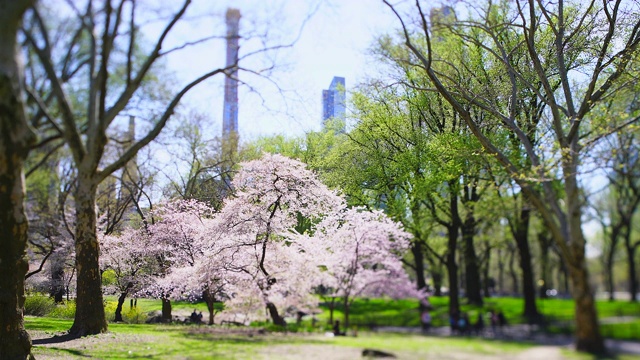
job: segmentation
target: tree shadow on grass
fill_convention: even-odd
[[[207,329],[202,329],[199,331],[189,331],[182,334],[182,336],[189,339],[211,341],[222,343],[241,345],[242,344],[272,344],[289,344],[301,341],[311,344],[324,344],[321,340],[310,338],[307,336],[293,333],[288,336],[279,333],[259,332],[252,329],[247,329],[240,331],[221,332],[217,330],[211,331],[207,331]]]
[[[61,334],[63,335],[55,335],[49,338],[33,339],[32,342],[33,345],[37,345],[50,344],[61,343],[77,339],[81,338],[80,337],[75,335],[65,334]]]
[[[81,351],[75,349],[61,348],[54,347],[50,347],[49,350],[54,350],[60,352],[69,353],[67,354],[72,355],[75,357],[81,357],[92,358],[92,356],[84,353]]]

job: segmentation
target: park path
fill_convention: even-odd
[[[494,354],[487,354],[463,352],[455,349],[446,349],[445,351],[433,352],[426,349],[424,354],[418,355],[411,353],[406,354],[401,351],[390,351],[395,355],[397,360],[417,360],[428,359],[451,360],[561,360],[568,360],[561,353],[561,348],[557,346],[538,346],[518,353]],[[275,345],[261,350],[261,355],[256,359],[263,360],[343,360],[364,359],[361,354],[363,348],[352,348],[340,346],[314,345]]]
[[[547,346],[537,346],[526,350],[516,355],[515,360],[530,360],[534,359],[553,360],[562,360],[566,358],[562,356],[561,347],[557,346]]]

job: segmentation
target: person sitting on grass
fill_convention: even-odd
[[[190,321],[193,323],[199,323],[199,320],[202,318],[197,314],[196,309],[194,309],[190,316]]]
[[[340,329],[340,321],[338,320],[337,319],[334,323],[333,328],[333,332],[334,336],[345,336],[346,334],[346,332],[341,332]]]

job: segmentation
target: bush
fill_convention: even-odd
[[[42,316],[47,316],[56,306],[54,300],[46,294],[38,293],[35,293],[27,295],[24,306],[24,311],[25,315]]]
[[[147,316],[139,307],[135,307],[133,308],[128,308],[130,309],[126,311],[125,312],[123,308],[123,319],[126,323],[133,324],[138,324],[145,323]]]
[[[117,302],[113,301],[105,301],[104,308],[106,319],[107,321],[112,322],[114,321],[115,317],[115,311],[117,306]]]
[[[50,317],[56,318],[69,319],[73,319],[75,315],[76,307],[75,301],[67,301],[62,304],[57,305],[49,314]]]
[[[141,309],[140,307],[128,308],[130,306],[124,305],[122,309],[122,313],[123,321],[127,323],[134,324],[145,323],[147,316]],[[112,322],[115,320],[115,311],[117,307],[117,301],[105,301],[104,309],[107,321]]]

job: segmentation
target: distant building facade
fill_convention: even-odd
[[[241,15],[238,9],[229,8],[226,13],[227,37],[226,62],[226,66],[231,68],[227,73],[225,79],[224,96],[223,119],[223,129],[222,134],[224,139],[230,136],[237,136],[238,128],[238,62],[239,40],[239,22]]]
[[[451,6],[442,6],[438,8],[437,7],[431,8],[430,15],[430,26],[432,31],[437,32],[441,29],[449,25],[452,25],[456,20],[456,14],[454,10]],[[435,40],[443,40],[439,38]]]
[[[332,118],[345,120],[346,106],[345,77],[334,77],[330,85],[328,90],[323,90],[322,94],[323,114],[323,123]]]

